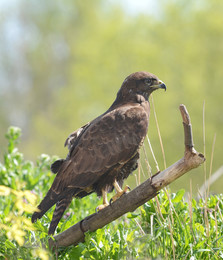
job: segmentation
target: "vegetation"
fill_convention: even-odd
[[[151,71],[166,83],[168,92],[153,94],[160,126],[167,165],[179,159],[179,152],[183,152],[182,133],[182,126],[179,121],[178,105],[182,103],[186,105],[192,117],[194,137],[197,149],[205,154],[207,159],[207,175],[209,174],[210,162],[213,140],[216,132],[214,151],[213,172],[222,165],[222,146],[223,140],[222,105],[223,87],[222,89],[223,45],[223,1],[215,0],[190,1],[186,0],[166,0],[154,1],[155,7],[148,1],[148,7],[142,12],[129,13],[130,2],[123,7],[119,4],[127,1],[79,0],[55,1],[32,1],[20,0],[16,1],[4,1],[0,10],[0,27],[1,31],[0,56],[0,116],[1,132],[5,133],[10,125],[19,126],[23,131],[22,141],[20,149],[26,157],[33,160],[43,152],[51,155],[66,156],[66,150],[62,148],[66,137],[73,131],[104,112],[112,102],[124,78],[134,71],[145,70]],[[171,188],[176,192],[180,186],[190,190],[190,177],[192,180],[193,190],[197,190],[197,185],[202,185],[204,181],[204,172],[199,169],[178,180]],[[159,141],[152,109],[149,130],[149,137],[161,169],[164,168],[161,149],[158,145]],[[215,192],[221,192],[222,188],[220,180],[210,189]],[[205,138],[203,136],[203,122],[202,118],[204,101],[205,103]],[[6,147],[5,139],[0,137],[0,147]],[[151,168],[156,169],[151,159]],[[1,156],[5,152],[0,148]],[[203,150],[205,139],[205,151]]]
[[[0,259],[54,259],[58,252],[58,259],[216,259],[223,258],[223,199],[221,179],[208,189],[218,194],[200,198],[196,188],[201,185],[208,176],[222,165],[222,145],[223,141],[222,106],[223,89],[221,85],[222,80],[223,54],[223,1],[213,0],[192,1],[184,0],[157,0],[154,9],[150,6],[142,12],[129,13],[128,6],[122,7],[119,1],[85,0],[49,1],[0,1],[0,117],[1,133],[7,132],[6,138],[1,134],[0,139],[0,207]],[[151,101],[151,116],[149,130],[149,137],[161,169],[178,160],[183,149],[182,130],[177,109],[180,103],[184,103],[190,112],[193,125],[193,131],[197,149],[203,152],[208,161],[205,165],[182,177],[171,186],[171,190],[163,190],[157,197],[135,211],[93,233],[86,233],[86,242],[74,247],[59,249],[57,253],[50,252],[47,244],[48,238],[47,231],[52,215],[52,209],[41,220],[34,224],[30,222],[32,212],[46,193],[55,176],[50,171],[50,165],[55,159],[54,153],[64,158],[66,151],[61,149],[65,138],[73,131],[105,111],[115,98],[115,94],[124,78],[131,73],[140,70],[147,70],[159,76],[167,85],[167,93],[155,93]],[[94,211],[99,203],[97,196],[93,194],[81,200],[73,200],[58,226],[57,232],[61,232]],[[127,181],[133,187],[158,169],[147,143],[143,148],[140,172]],[[163,146],[156,145],[159,141],[156,126],[155,110],[158,116]],[[21,128],[12,127],[8,129],[8,125],[16,125]],[[186,193],[181,187],[191,191]],[[36,159],[43,152],[50,155],[43,154]],[[22,142],[18,144],[20,137]]]
[[[95,232],[86,234],[86,242],[74,247],[59,249],[57,253],[59,259],[176,259],[216,259],[223,258],[223,220],[222,216],[223,204],[223,195],[217,195],[204,199],[193,199],[191,194],[186,197],[184,190],[180,190],[176,193],[172,193],[168,190],[163,190],[157,197],[135,211],[124,216],[118,220]],[[35,165],[30,161],[25,160],[16,147],[21,133],[20,128],[10,127],[6,135],[8,142],[8,150],[4,157],[4,161],[0,166],[0,259],[53,259],[57,256],[48,250],[47,242],[48,238],[47,231],[52,215],[52,210],[47,213],[41,220],[34,224],[30,222],[31,214],[37,203],[43,197],[54,177],[50,172],[50,164],[55,159],[45,155],[40,156]],[[80,200],[74,200],[59,224],[57,232],[61,232],[94,211],[99,202],[95,194]]]

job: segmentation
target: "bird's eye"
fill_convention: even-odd
[[[152,83],[152,79],[150,78],[146,78],[144,81],[146,85],[151,85]]]

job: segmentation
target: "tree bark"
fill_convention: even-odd
[[[182,116],[184,129],[184,134],[185,152],[183,158],[178,161],[163,171],[157,173],[130,192],[123,195],[109,206],[98,212],[88,216],[84,219],[63,232],[49,239],[49,247],[52,248],[63,247],[72,245],[76,245],[80,242],[84,242],[84,233],[88,231],[92,232],[103,227],[128,212],[132,212],[137,208],[156,196],[160,190],[190,170],[199,166],[205,161],[203,154],[197,152],[194,148],[192,134],[192,128],[189,115],[185,106],[181,104],[179,108]]]

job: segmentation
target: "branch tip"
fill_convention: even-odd
[[[182,117],[184,123],[186,124],[190,124],[190,117],[185,105],[181,104],[179,107]]]

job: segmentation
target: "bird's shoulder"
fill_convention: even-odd
[[[146,134],[148,127],[149,116],[148,112],[142,105],[135,103],[127,103],[108,110],[106,112],[90,122],[72,133],[65,142],[68,146],[69,152],[67,158],[68,159],[74,156],[78,151],[79,154],[81,150],[92,150],[97,149],[97,147],[101,145],[105,146],[111,143],[115,144],[115,140],[124,138],[126,143],[133,142],[134,139],[134,145],[139,144]]]
[[[137,140],[144,137],[147,131],[148,126],[149,116],[147,112],[142,106],[132,103],[134,104],[125,104],[109,111],[109,110],[94,120],[89,123],[88,125],[81,133],[78,140],[78,144],[76,141],[75,147],[73,146],[71,153],[78,147],[84,147],[88,149],[96,145],[104,144],[112,142],[118,137],[123,138],[129,136],[130,140],[133,135],[137,136]]]
[[[138,104],[132,103],[128,104],[124,104],[106,112],[94,120],[89,123],[88,127],[84,133],[83,134],[83,139],[85,139],[90,134],[92,137],[96,135],[100,138],[101,136],[99,135],[107,134],[111,132],[115,133],[115,131],[119,131],[120,130],[124,127],[124,128],[128,128],[128,126],[135,126],[142,121],[143,122],[147,123],[149,116],[148,112],[143,107]]]
[[[69,151],[71,148],[75,143],[75,141],[76,143],[79,137],[80,139],[81,133],[82,135],[84,131],[90,124],[90,122],[86,124],[73,132],[68,136],[64,144],[65,148],[67,145]]]

